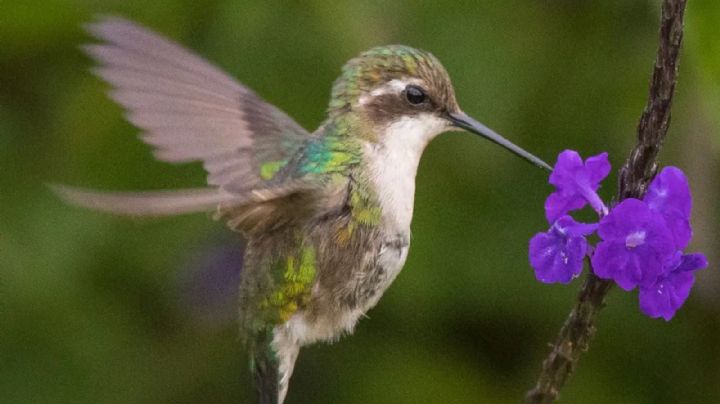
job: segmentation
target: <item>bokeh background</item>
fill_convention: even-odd
[[[322,121],[330,87],[343,63],[367,47],[401,42],[432,51],[450,71],[464,110],[549,162],[564,148],[578,149],[584,156],[608,150],[615,169],[622,164],[634,140],[634,130],[645,101],[656,44],[660,1],[511,0],[500,2],[363,2],[192,0],[122,1],[20,0],[0,4],[0,401],[7,403],[131,403],[254,402],[246,356],[238,342],[234,303],[242,239],[203,215],[157,220],[128,220],[63,206],[43,184],[56,182],[110,189],[153,189],[202,185],[205,176],[199,165],[177,167],[155,162],[117,106],[105,97],[107,86],[89,74],[90,63],[77,46],[90,40],[80,27],[98,13],[124,15],[175,39],[214,62],[312,130]],[[353,336],[332,345],[314,345],[300,354],[287,403],[518,403],[534,382],[548,345],[567,315],[581,282],[553,286],[537,283],[526,259],[528,238],[545,227],[542,205],[550,189],[543,173],[495,146],[468,134],[447,134],[430,144],[419,170],[412,247],[404,272]],[[693,250],[706,251],[711,264],[699,277],[688,303],[671,322],[650,319],[639,313],[636,294],[614,290],[600,319],[598,335],[561,396],[566,403],[717,403],[720,399],[720,293],[718,230],[720,99],[720,1],[691,0],[687,14],[687,27],[672,127],[660,160],[687,171],[695,194]],[[607,199],[614,194],[615,173],[600,192]]]

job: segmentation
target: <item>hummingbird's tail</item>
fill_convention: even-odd
[[[216,208],[221,203],[231,203],[239,197],[215,188],[208,188],[165,191],[131,192],[112,192],[98,191],[62,185],[50,185],[51,189],[65,202],[82,207],[109,213],[131,216],[144,217],[153,217],[177,215],[211,210]]]
[[[251,366],[260,404],[282,404],[288,391],[289,382],[300,347],[299,343],[288,338],[281,325],[271,330],[259,332],[256,336],[251,351]]]

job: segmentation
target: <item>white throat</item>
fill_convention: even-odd
[[[372,144],[367,144],[365,152],[370,172],[370,180],[374,183],[382,210],[383,224],[391,231],[401,233],[409,232],[413,211],[415,187],[415,180],[420,158],[427,144],[437,135],[447,129],[447,121],[431,114],[421,114],[414,117],[404,117],[388,125],[380,136],[380,142]]]

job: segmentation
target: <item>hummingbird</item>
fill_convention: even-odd
[[[141,140],[150,145],[157,160],[172,163],[201,162],[207,173],[207,186],[195,189],[141,192],[109,192],[59,185],[53,189],[68,203],[109,213],[140,217],[157,217],[210,211],[247,240],[239,292],[239,323],[241,338],[248,350],[260,404],[283,404],[300,347],[320,341],[333,341],[352,332],[359,319],[374,306],[402,269],[408,255],[416,173],[425,145],[442,132],[467,131],[484,137],[544,169],[551,170],[548,165],[461,111],[447,72],[435,56],[425,51],[402,45],[381,46],[368,50],[347,62],[333,85],[326,120],[313,132],[306,131],[293,119],[208,62],[166,38],[120,17],[104,17],[86,27],[99,42],[83,48],[98,64],[93,72],[113,86],[109,96],[125,109],[127,119],[142,130]]]

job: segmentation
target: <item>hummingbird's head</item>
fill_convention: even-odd
[[[550,170],[548,165],[465,114],[458,105],[449,75],[438,59],[428,52],[401,45],[391,45],[374,48],[349,61],[342,69],[342,73],[333,86],[329,112],[331,118],[341,114],[352,113],[371,126],[376,141],[386,143],[390,140],[382,137],[400,136],[404,139],[394,139],[396,143],[416,145],[422,149],[433,138],[443,132],[457,130],[465,130],[479,135],[497,143],[538,166]]]

